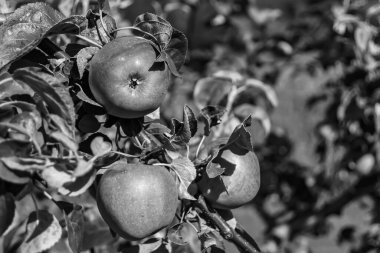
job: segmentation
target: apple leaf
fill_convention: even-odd
[[[24,84],[16,82],[8,72],[3,72],[5,73],[0,74],[0,100],[10,97],[14,95],[28,95],[32,96],[34,92],[31,88]]]
[[[260,91],[264,96],[270,103],[272,107],[277,107],[279,102],[275,91],[270,85],[266,84],[259,80],[251,78],[246,80],[246,85],[245,83],[246,90],[242,93],[246,95],[250,93],[254,95],[251,96],[257,96],[257,91]]]
[[[203,233],[199,236],[199,238],[201,242],[201,246],[202,252],[209,248],[213,247],[218,249],[218,251],[216,251],[221,253],[226,251],[223,243],[223,238],[219,235],[218,235],[216,231],[211,231],[213,232]]]
[[[105,135],[103,135],[99,136],[99,135],[94,138],[93,138],[91,142],[90,147],[91,150],[93,155],[98,156],[100,156],[109,152],[112,150],[112,141]]]
[[[146,242],[141,244],[135,245],[125,248],[124,248],[120,251],[123,253],[170,253],[165,248],[162,240],[149,240]]]
[[[3,195],[0,195],[0,236],[4,235],[3,234],[8,228],[11,225],[15,215],[15,207],[16,209],[14,198],[12,194],[8,192]]]
[[[148,13],[141,14],[137,17],[134,23],[134,27],[141,29],[141,30],[150,34],[155,38],[154,42],[160,46],[161,50],[166,49],[172,37],[173,29],[169,22],[162,18],[154,14],[146,12]],[[144,34],[143,37],[150,40],[153,38]]]
[[[75,118],[75,111],[74,106],[69,93],[68,88],[64,87],[55,77],[51,75],[34,68],[22,68],[24,69],[19,69],[14,72],[13,77],[16,80],[22,82],[32,88],[37,94],[41,96],[45,103],[47,104],[49,112],[56,114],[60,116],[66,120],[71,126],[74,126]]]
[[[2,179],[2,180],[16,184],[25,184],[27,183],[32,179],[28,176],[31,176],[27,173],[20,173],[16,171],[12,171],[9,169],[0,161],[0,179]]]
[[[4,157],[0,158],[0,159],[5,165],[7,167],[12,170],[16,170],[28,172],[32,173],[35,171],[41,170],[45,169],[48,165],[48,160],[43,158],[38,158],[18,157],[12,156],[14,157]]]
[[[27,227],[25,239],[20,246],[20,252],[25,253],[35,253],[44,251],[50,248],[61,239],[62,233],[62,229],[58,221],[55,216],[54,216],[46,210],[40,210],[30,213],[27,223]]]
[[[189,158],[181,156],[172,160],[171,167],[176,174],[179,180],[179,197],[180,199],[184,199],[195,200],[195,198],[188,192],[188,188],[193,181],[195,180],[196,176],[196,170],[194,165]]]
[[[81,252],[83,243],[84,233],[84,222],[85,224],[83,207],[78,205],[74,205],[74,207],[70,214],[64,213],[64,216],[67,228],[69,245],[71,249],[74,253],[78,253]]]
[[[195,134],[197,130],[197,121],[193,112],[189,106],[185,105],[183,111],[183,122],[181,122],[175,119],[172,119],[172,141],[179,144],[187,144],[190,140]]]
[[[236,226],[235,230],[238,234],[252,245],[257,251],[258,252],[262,252],[258,244],[257,243],[246,231],[238,222],[236,222]]]
[[[223,174],[225,170],[225,168],[223,168],[219,165],[221,164],[213,163],[212,161],[216,156],[211,159],[211,161],[207,164],[206,168],[206,172],[209,178],[215,178]]]
[[[193,94],[194,102],[198,109],[201,109],[209,105],[226,106],[227,98],[232,89],[233,83],[229,78],[210,77],[206,77],[198,80],[195,86]]]
[[[160,56],[155,60],[159,62],[161,61],[165,61],[166,65],[167,64],[170,71],[173,75],[177,77],[181,77],[181,75],[178,71],[176,66],[172,58],[164,51],[163,50],[160,54]]]
[[[59,34],[72,33],[76,34],[87,27],[87,19],[82,16],[72,16],[68,18],[45,3],[38,2],[24,5],[16,10],[13,14],[9,15],[0,28],[0,69],[4,68],[5,66],[26,54],[35,48],[43,38],[53,34]]]
[[[86,47],[82,49],[81,49],[76,56],[76,61],[79,73],[80,78],[82,79],[83,75],[88,63],[91,59],[99,50],[99,48],[95,47]]]
[[[250,131],[249,133],[249,129],[252,125],[252,116],[249,116],[238,126],[234,129],[233,133],[229,137],[228,141],[224,147],[227,147],[231,145],[235,145],[239,146],[239,147],[249,151],[253,151],[253,141]]]
[[[76,86],[74,86],[80,90],[77,92],[76,93],[77,98],[78,98],[83,101],[91,105],[96,107],[98,110],[102,110],[104,111],[103,115],[104,114],[106,113],[103,108],[103,106],[99,104],[92,99],[85,93],[80,85],[76,84]]]
[[[101,126],[99,122],[93,114],[85,114],[81,116],[80,117],[77,122],[77,127],[81,132],[86,133],[93,133],[97,131],[98,131]]]
[[[40,177],[47,183],[48,187],[55,189],[59,189],[59,188],[63,187],[64,184],[69,183],[75,180],[75,179],[67,170],[65,166],[59,163],[57,163],[53,166],[49,166],[51,167],[46,168],[40,172]]]
[[[204,134],[205,136],[209,136],[211,132],[211,128],[221,123],[221,119],[226,111],[224,107],[218,106],[210,106],[210,105],[201,109],[200,114],[197,118],[205,123],[204,130]]]
[[[31,146],[29,142],[26,142],[8,139],[9,140],[4,140],[0,141],[0,156],[1,158],[5,157],[20,156],[26,156],[30,154],[31,150]]]
[[[126,135],[130,137],[132,137],[138,135],[138,133],[140,133],[143,128],[144,119],[142,116],[141,118],[137,118],[129,119],[119,118],[118,121],[119,125],[120,123],[121,128]]]
[[[82,176],[75,178],[75,181],[66,183],[59,189],[58,190],[59,193],[69,196],[74,197],[82,194],[91,186],[95,179],[96,174],[96,170],[90,170],[89,172]]]
[[[190,232],[188,232],[195,229],[189,224],[185,222],[182,223],[179,223],[169,228],[168,232],[167,233],[167,237],[170,242],[179,245],[185,245],[189,243],[190,236]]]
[[[168,45],[164,50],[174,64],[176,68],[177,72],[179,71],[185,62],[188,48],[188,41],[185,35],[177,29],[173,28],[173,32],[170,41]]]

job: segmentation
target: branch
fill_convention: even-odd
[[[253,253],[257,253],[261,252],[257,245],[254,241],[243,228],[239,225],[237,225],[237,231],[231,228],[223,218],[214,210],[208,207],[204,198],[201,194],[195,204],[199,207],[202,212],[219,230],[224,239],[230,241],[236,245],[242,252]]]

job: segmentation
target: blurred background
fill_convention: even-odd
[[[155,13],[165,18],[176,28],[185,33],[189,41],[189,49],[186,63],[182,71],[183,77],[173,79],[169,94],[160,110],[162,120],[168,122],[173,118],[182,118],[182,108],[186,104],[196,111],[208,104],[224,106],[228,105],[229,112],[217,130],[217,138],[227,137],[231,132],[247,115],[251,114],[257,119],[258,125],[255,147],[261,166],[261,188],[256,198],[249,205],[233,210],[237,219],[257,241],[264,252],[271,253],[375,253],[380,251],[380,76],[379,68],[380,52],[380,2],[374,0],[157,0],[109,0],[110,6],[118,27],[130,26],[139,14],[146,12]],[[98,1],[88,0],[46,0],[54,7],[67,16],[86,13]],[[35,1],[13,0],[0,0],[0,8],[3,13],[10,12],[22,4]],[[244,88],[234,99],[234,103],[228,103],[228,95],[235,86]],[[196,252],[196,246],[189,245],[188,249],[182,248],[177,252]],[[226,252],[231,253],[237,252],[233,245],[226,243]]]

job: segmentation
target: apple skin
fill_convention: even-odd
[[[260,186],[260,167],[255,153],[241,148],[236,145],[232,145],[223,149],[222,149],[218,156],[211,161],[215,165],[219,165],[226,170],[224,172],[220,177],[212,178],[208,177],[207,173],[204,173],[201,179],[198,183],[200,191],[204,196],[215,208],[226,209],[231,209],[239,207],[251,201],[256,195]]]
[[[136,164],[128,164],[125,162],[119,162],[112,165],[103,175],[99,183],[97,191],[97,204],[101,215],[112,230],[127,240],[139,240],[151,235],[171,224],[174,218],[178,203],[178,189],[175,181],[173,177],[166,168],[159,166]]]
[[[107,112],[112,115],[122,118],[137,118],[142,117],[154,111],[160,106],[164,99],[170,83],[170,71],[165,62],[156,62],[157,54],[150,42],[143,38],[132,36],[122,36],[108,43],[96,53],[90,62],[89,75],[89,87],[97,102],[104,106]]]

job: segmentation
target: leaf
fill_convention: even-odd
[[[76,56],[76,61],[79,73],[80,78],[82,79],[83,75],[88,63],[91,59],[99,50],[99,48],[95,47],[86,47],[82,49],[81,49]]]
[[[62,229],[58,221],[55,216],[54,216],[46,210],[40,210],[30,213],[27,223],[27,231],[24,242],[20,246],[20,253],[36,253],[44,251],[50,248],[59,241],[62,235]]]
[[[173,29],[169,22],[162,18],[154,14],[146,12],[148,13],[141,14],[137,17],[134,23],[134,27],[136,27],[154,36],[155,38],[154,42],[159,45],[161,49],[166,49],[172,37]],[[143,37],[152,41],[151,37],[144,34]]]
[[[236,232],[252,245],[258,252],[261,252],[261,250],[257,243],[256,242],[245,230],[239,223],[236,223],[236,229],[235,227]]]
[[[0,74],[0,100],[10,97],[14,95],[28,95],[32,96],[34,92],[33,91],[30,87],[21,83],[16,82],[8,72],[3,72],[5,73]]]
[[[181,32],[174,28],[173,27],[173,31],[170,42],[164,51],[170,57],[166,57],[175,65],[176,71],[176,72],[180,72],[179,71],[184,64],[185,63],[188,47],[188,42],[186,36]]]
[[[83,207],[78,205],[74,205],[74,208],[70,214],[68,214],[64,213],[64,217],[65,219],[68,232],[68,237],[69,245],[73,252],[76,253],[80,253],[82,249],[84,234],[84,222],[85,224]]]
[[[30,143],[14,140],[2,140],[4,141],[0,141],[0,158],[4,157],[21,156],[25,156],[29,155],[31,151],[31,147]]]
[[[83,114],[79,119],[77,123],[77,127],[81,132],[86,133],[93,133],[97,131],[98,131],[101,126],[99,122],[96,117],[92,114]]]
[[[248,90],[253,89],[261,91],[265,96],[266,98],[270,103],[272,107],[277,107],[279,102],[275,91],[274,90],[270,85],[266,84],[261,81],[256,79],[250,78],[251,79],[247,79],[245,85],[248,88],[244,92],[243,94],[251,92]],[[254,94],[257,92],[252,92]]]
[[[15,10],[15,12],[9,16],[0,28],[0,69],[34,49],[43,38],[53,34],[78,33],[87,27],[87,21],[85,17],[81,16],[73,16],[66,18],[60,13],[45,3],[33,3],[31,4],[27,4]]]
[[[201,242],[201,246],[202,252],[209,248],[214,247],[218,249],[218,252],[225,252],[224,249],[223,238],[219,235],[218,235],[216,231],[212,231],[210,232],[201,234],[199,237],[199,238]]]
[[[60,143],[65,147],[70,150],[74,152],[76,152],[78,149],[77,143],[68,136],[63,133],[58,131],[53,131],[55,132],[52,132],[48,135]]]
[[[10,182],[14,184],[24,184],[28,183],[31,179],[27,173],[20,173],[16,171],[13,171],[9,170],[0,160],[0,179],[4,180],[5,181]]]
[[[172,140],[177,143],[180,144],[187,144],[190,140],[195,134],[197,130],[197,121],[193,112],[189,106],[185,105],[183,111],[183,122],[179,122],[178,120],[174,119],[172,119],[172,136],[173,134]]]
[[[4,157],[0,159],[9,169],[15,170],[24,171],[31,173],[31,174],[35,171],[42,170],[49,166],[48,160],[43,158],[38,158],[18,157]]]
[[[215,178],[223,174],[225,170],[225,168],[221,167],[220,164],[214,163],[211,161],[219,154],[215,154],[215,155],[207,165],[206,168],[206,172],[208,176],[210,179]]]
[[[90,147],[91,150],[93,155],[98,156],[100,156],[109,152],[112,150],[112,141],[105,135],[97,135],[97,136],[93,138],[91,142]]]
[[[238,126],[234,129],[233,133],[230,136],[227,143],[226,144],[223,148],[227,147],[231,145],[235,145],[239,146],[239,147],[249,151],[253,151],[253,139],[248,129],[248,128],[252,126],[252,116],[249,116]]]
[[[96,102],[87,96],[87,95],[83,90],[81,86],[77,84],[76,87],[77,88],[79,88],[79,90],[76,94],[77,98],[78,98],[83,101],[89,104],[98,108],[99,109],[104,111],[103,115],[104,114],[106,113],[101,105]]]
[[[223,116],[226,111],[224,107],[218,106],[207,106],[203,108],[202,108],[198,117],[198,119],[204,122],[205,123],[204,130],[204,134],[205,136],[209,136],[211,132],[211,128],[221,123],[221,120]]]
[[[80,158],[78,158],[76,167],[73,174],[75,177],[79,177],[83,176],[92,170],[94,165],[93,159],[92,159],[88,161],[84,160],[84,158],[82,157]]]
[[[162,241],[163,240],[153,240],[155,241],[147,240],[149,241],[142,244],[134,245],[127,248],[123,248],[121,252],[124,253],[168,253],[170,252],[166,250]]]
[[[83,194],[92,184],[94,182],[96,174],[96,171],[92,170],[90,171],[84,175],[76,178],[75,181],[66,183],[58,190],[59,193],[65,195],[73,197]]]
[[[226,106],[226,99],[228,95],[231,91],[233,84],[231,79],[215,77],[207,77],[198,80],[195,86],[193,94],[194,102],[198,109],[201,109],[209,105],[220,106]]]
[[[62,188],[64,184],[69,183],[74,181],[75,179],[72,174],[68,172],[67,168],[63,165],[57,162],[56,162],[54,166],[51,166],[45,169],[40,172],[40,176],[47,184],[49,188],[57,189]]]
[[[179,180],[179,197],[180,199],[184,199],[195,200],[195,199],[188,191],[188,189],[191,183],[195,180],[196,176],[196,170],[194,165],[188,158],[181,156],[172,160],[171,167],[177,175]]]
[[[191,239],[192,241],[191,235],[189,231],[193,230],[194,232],[194,228],[189,224],[185,222],[181,223],[179,223],[169,228],[168,232],[167,233],[167,237],[170,242],[179,245],[184,245],[188,244]]]
[[[68,89],[62,85],[59,81],[52,76],[48,74],[44,73],[40,71],[36,72],[36,69],[30,68],[22,68],[24,69],[19,69],[14,72],[13,77],[15,80],[20,81],[26,84],[33,89],[36,93],[40,95],[46,103],[50,112],[58,115],[65,119],[69,124],[69,125],[74,126],[75,118],[75,113],[74,106],[69,93]]]
[[[12,194],[7,192],[3,195],[0,195],[0,238],[3,234],[8,228],[11,225],[15,215],[15,207],[16,209],[14,198]]]

